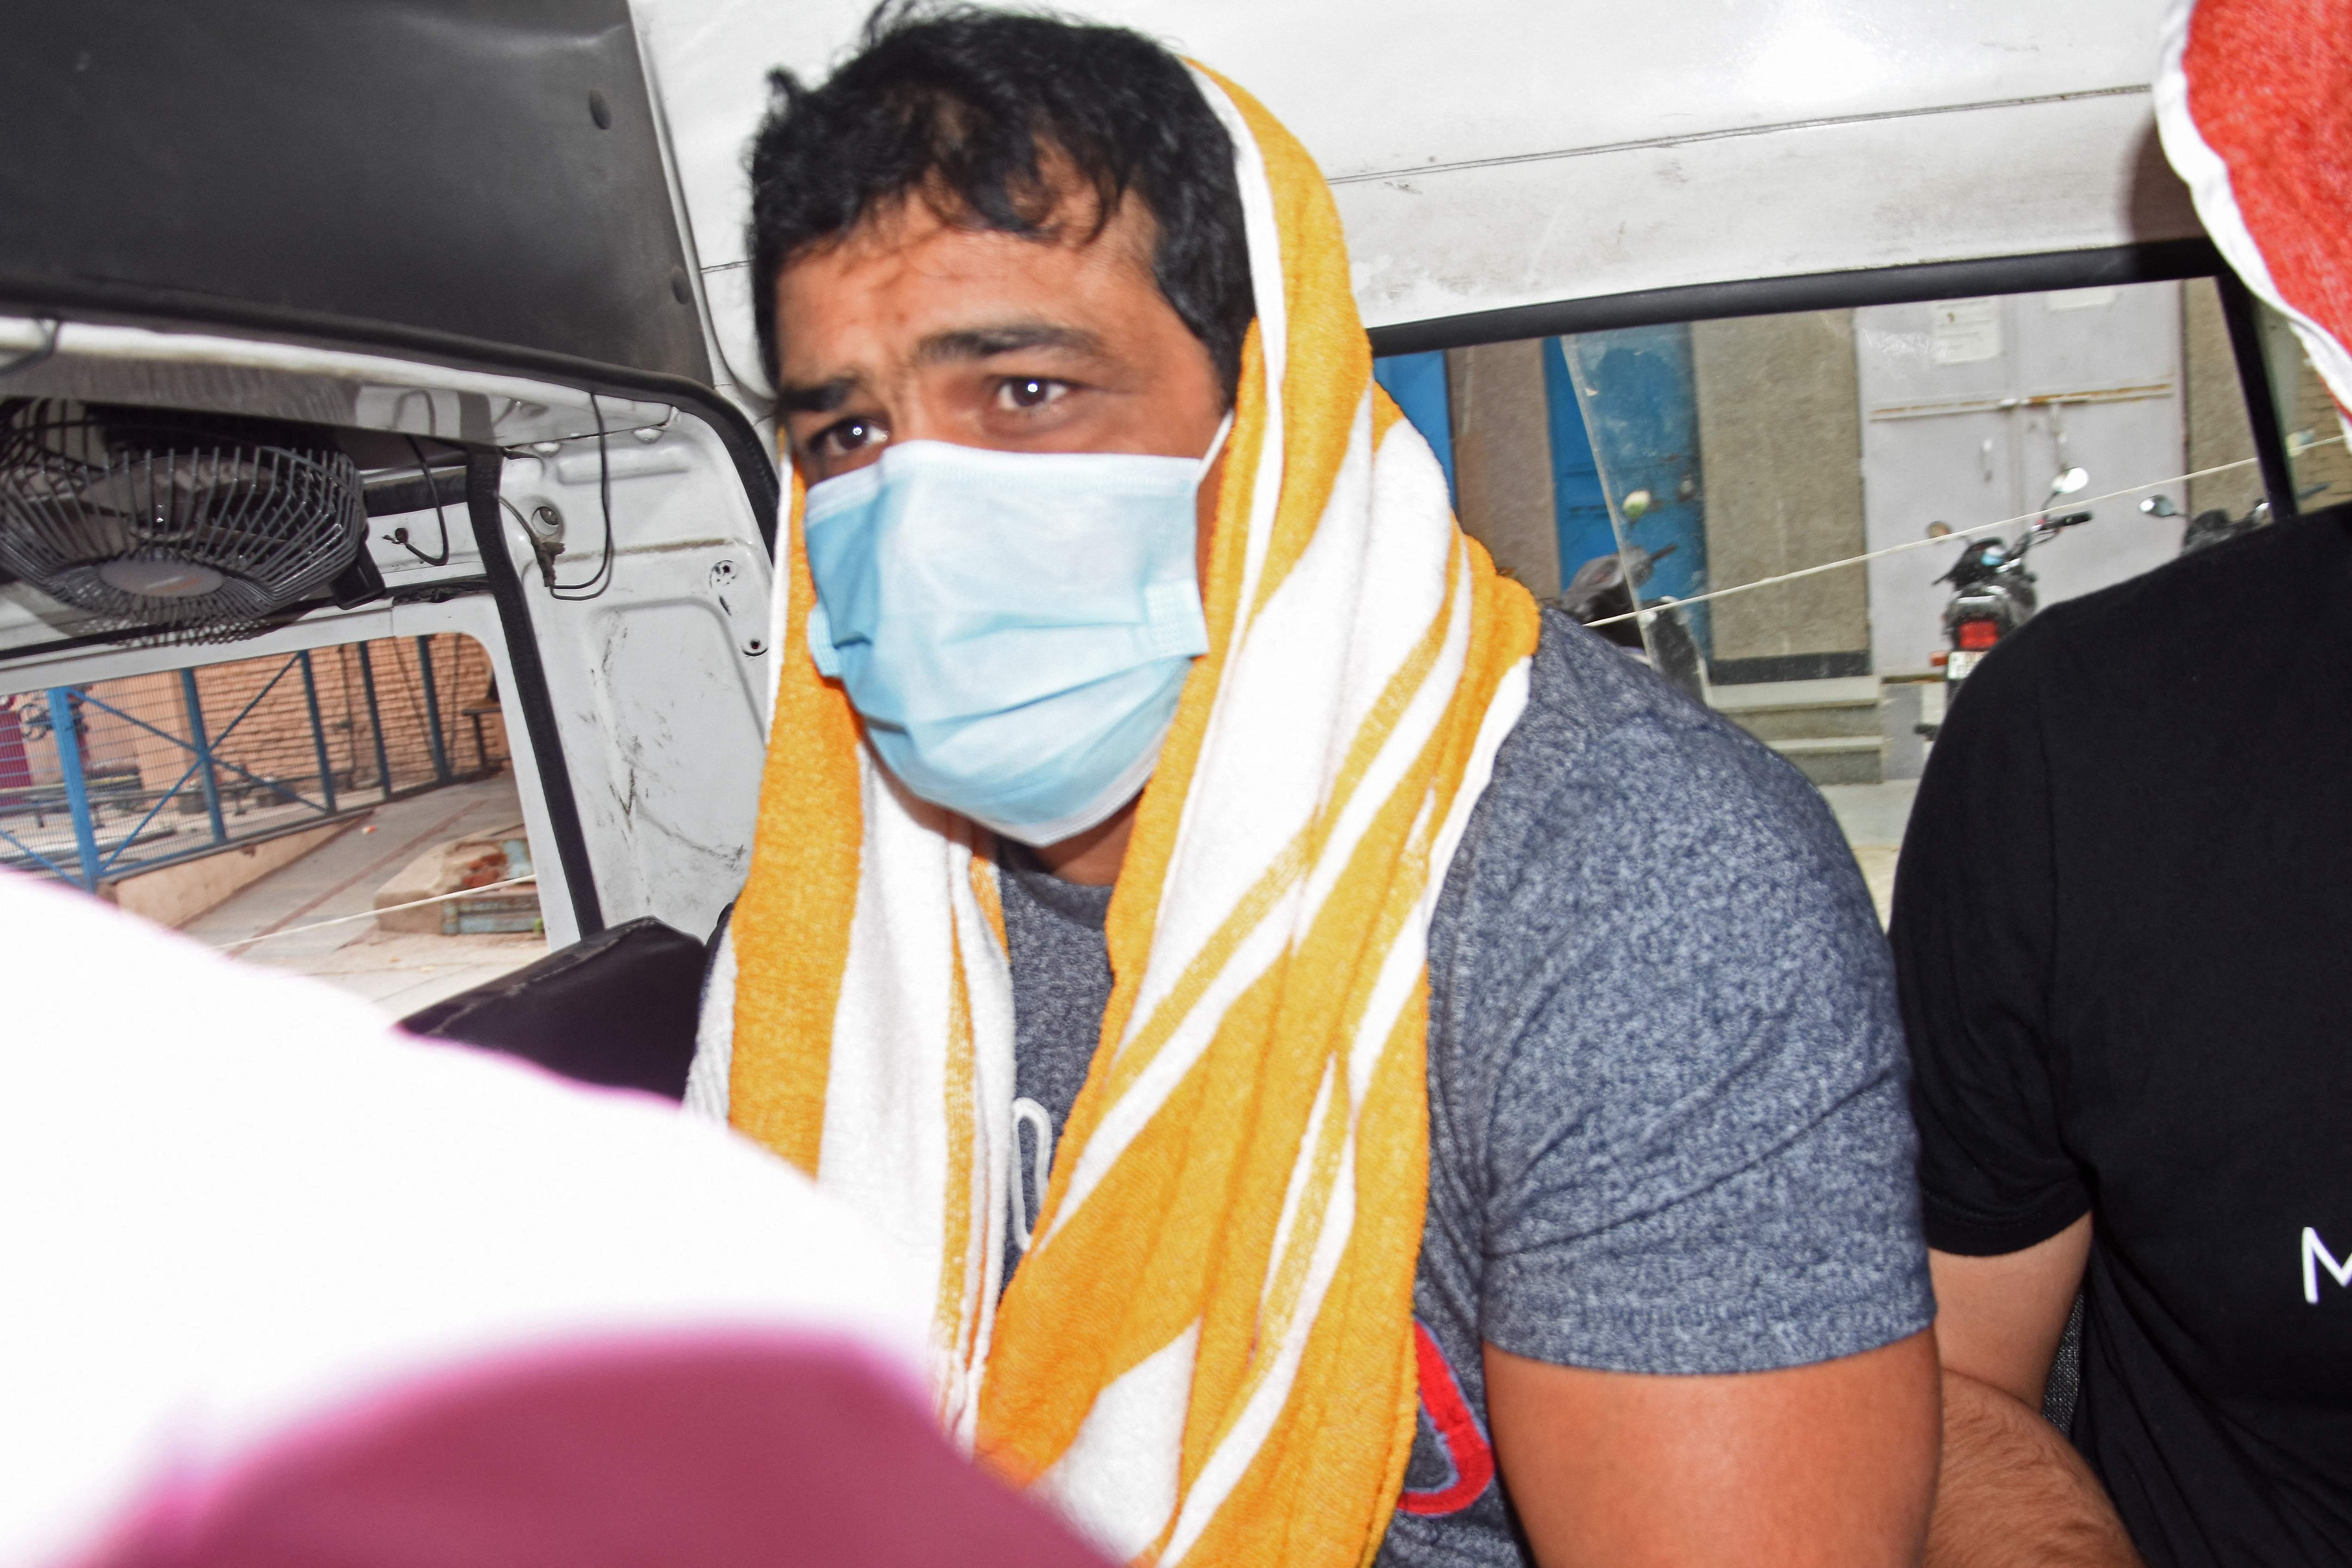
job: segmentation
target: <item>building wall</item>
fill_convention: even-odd
[[[1558,597],[1561,574],[1555,513],[1544,365],[1545,340],[1538,339],[1450,350],[1446,355],[1459,518],[1465,530],[1486,545],[1502,570],[1526,585],[1539,600]]]
[[[2234,356],[2216,284],[2210,279],[2193,279],[2181,283],[2186,469],[2191,472],[2243,461],[2248,466],[2189,482],[2186,506],[2190,514],[2217,507],[2242,515],[2263,496]]]
[[[1820,311],[1695,323],[1691,330],[1710,579],[1717,589],[1861,553],[1865,548],[1859,402],[1851,312]],[[1867,673],[1871,638],[1865,575],[1857,570],[1830,573],[1712,603],[1715,680],[1807,679]]]

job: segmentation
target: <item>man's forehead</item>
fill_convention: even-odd
[[[786,380],[805,383],[856,374],[1034,348],[1101,353],[1139,287],[1157,295],[1157,283],[1125,217],[1097,233],[1066,229],[1034,237],[947,221],[917,203],[863,223],[836,244],[795,258],[780,269],[775,297],[781,368]]]

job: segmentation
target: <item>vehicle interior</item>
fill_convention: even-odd
[[[29,15],[0,62],[0,124],[23,154],[0,171],[0,863],[77,883],[258,962],[352,949],[286,941],[333,920],[355,938],[418,855],[485,845],[428,914],[428,936],[502,933],[499,960],[374,995],[418,1031],[513,1049],[589,1080],[680,1092],[707,937],[745,877],[776,661],[772,600],[781,485],[750,314],[740,157],[776,64],[817,74],[854,39],[864,0],[530,0],[488,11],[446,0],[345,0],[327,23],[270,0],[96,0]],[[2031,581],[2042,606],[2161,565],[2198,519],[2254,527],[2352,497],[2352,458],[2294,338],[2227,273],[2158,146],[2150,102],[2154,1],[1660,5],[1620,12],[1516,4],[1476,28],[1393,0],[1249,9],[1126,0],[1089,10],[1168,38],[1257,92],[1320,159],[1342,214],[1380,378],[1445,465],[1462,521],[1518,579],[1755,733],[1825,791],[1885,910],[1909,800],[1967,641],[1948,604],[1956,557],[1990,538],[2003,558],[2058,509],[2088,520],[2035,538]],[[268,910],[224,925],[260,878],[279,883]],[[439,805],[494,785],[507,795],[463,820]]]

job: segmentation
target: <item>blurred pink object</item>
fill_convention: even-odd
[[[580,1088],[505,1058],[403,1037],[356,997],[219,956],[62,887],[0,872],[0,948],[12,981],[0,1131],[0,1568],[333,1565],[864,1563],[1092,1562],[1063,1528],[968,1465],[933,1428],[923,1373],[931,1310],[898,1250],[764,1151],[650,1096]]]
[[[546,1568],[674,1563],[702,1568],[927,1568],[949,1562],[981,1568],[1101,1568],[1101,1561],[1039,1508],[983,1476],[952,1450],[898,1381],[836,1345],[745,1342],[660,1349],[620,1347],[478,1374],[277,1444],[215,1487],[167,1491],[114,1544],[86,1560],[81,1568]]]

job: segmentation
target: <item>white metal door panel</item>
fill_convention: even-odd
[[[559,583],[592,583],[604,529],[596,443],[573,441],[560,457],[509,459],[502,489],[513,510],[501,512],[509,555],[519,564],[607,922],[649,913],[690,934],[704,935],[740,888],[746,869],[765,746],[771,570],[735,475],[715,437],[697,423],[679,418],[649,445],[617,431],[607,442],[616,552],[608,587],[592,599],[550,597],[520,521],[551,503],[563,515],[565,552],[557,563]]]
[[[2178,285],[2154,283],[2093,294],[2030,294],[1972,301],[1875,307],[1856,311],[1856,351],[1863,413],[1866,542],[1873,552],[1917,542],[1932,520],[1966,528],[2036,510],[2056,472],[2075,464],[2089,471],[2088,488],[2056,510],[2081,510],[2088,498],[2174,478],[2183,469]],[[2037,548],[2031,558],[2043,607],[2139,574],[2178,553],[2179,525],[2156,522],[2136,510],[2146,490],[2089,505],[2095,519]],[[1949,588],[1935,582],[1961,551],[1958,540],[1873,560],[1868,568],[1874,655],[1881,675],[1919,673],[1943,641],[1940,618]],[[1953,305],[1988,307],[1998,324],[1998,353],[1976,359],[1966,332],[1950,330]],[[2000,531],[2004,542],[2021,531],[2021,524]]]
[[[1895,426],[1869,418],[1866,400],[1863,455],[1866,544],[1871,551],[1920,542],[1930,521],[1944,521],[1958,528],[2012,514],[2016,487],[2009,415],[1990,410],[1948,416]],[[1963,544],[1958,540],[1873,559],[1866,568],[1874,668],[1882,676],[1927,672],[1930,654],[1945,645],[1939,622],[1949,587],[1935,582],[1955,561]],[[1867,351],[1857,348],[1861,363],[1868,365]]]
[[[698,937],[706,935],[742,884],[765,748],[761,706],[732,645],[730,624],[708,597],[642,598],[596,616],[591,634],[604,677],[593,687],[600,723],[612,759],[595,810],[626,836],[631,853],[611,869],[641,879],[627,906],[660,912],[668,922]],[[710,674],[736,698],[722,720],[709,693],[689,706],[678,702],[680,673]],[[696,555],[675,563],[674,578],[707,571],[709,562]],[[600,862],[600,882],[613,880]]]
[[[2050,474],[2080,464],[2090,475],[2087,497],[2176,478],[2187,468],[2182,402],[2179,285],[2168,283],[2020,297],[2013,304],[2020,320],[2021,383],[2030,397],[2066,396],[2020,417],[2021,510],[2038,504]],[[2178,557],[2180,522],[2149,518],[2137,508],[2146,490],[2095,506],[2095,521],[2074,530],[2033,557],[2044,605],[2116,584]],[[2186,496],[2175,486],[2165,491],[2179,504]],[[2070,400],[2078,392],[2091,395],[2087,401]]]

